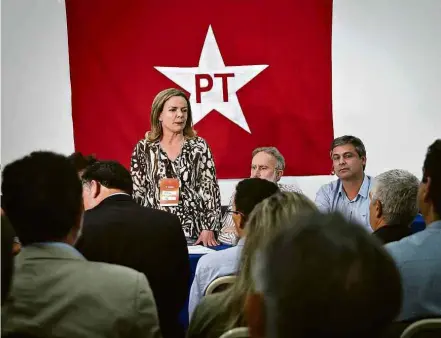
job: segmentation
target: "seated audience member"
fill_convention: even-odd
[[[14,232],[12,227],[9,221],[6,216],[2,215],[1,218],[1,305],[3,305],[9,293],[11,282],[13,270],[13,256]]]
[[[22,251],[15,259],[15,267],[10,295],[2,309],[2,335],[15,332],[30,333],[39,336],[72,337],[161,337],[155,303],[151,289],[144,275],[126,267],[87,261],[73,246],[81,231],[83,211],[82,188],[77,173],[66,157],[49,152],[35,152],[6,166],[3,172],[2,189],[5,212],[24,246]]]
[[[271,182],[277,183],[281,191],[301,192],[300,188],[294,184],[284,184],[278,183],[282,176],[285,168],[285,159],[276,147],[262,147],[260,148],[256,148],[252,153],[252,158],[250,178],[258,178],[265,179]],[[229,245],[235,245],[239,239],[231,213],[227,213],[223,216],[220,235],[218,239],[221,243]],[[234,192],[230,199],[229,207],[232,206],[234,198]]]
[[[250,216],[245,229],[246,240],[241,254],[239,274],[235,283],[227,290],[204,297],[196,309],[190,322],[188,333],[188,338],[218,338],[225,332],[233,328],[247,325],[244,315],[244,310],[246,295],[253,290],[251,263],[256,252],[265,246],[268,241],[276,235],[281,227],[299,213],[313,212],[317,210],[313,202],[308,199],[305,195],[293,192],[281,192],[273,195],[256,206]]]
[[[123,265],[134,269],[144,274],[149,282],[156,301],[161,330],[164,337],[171,337],[176,338],[184,336],[184,330],[179,323],[179,313],[185,305],[188,294],[188,288],[190,272],[189,259],[186,240],[178,217],[167,212],[141,206],[131,198],[133,184],[130,172],[121,164],[111,161],[99,161],[86,168],[82,176],[83,188],[83,198],[86,211],[84,217],[82,235],[75,246],[88,260]]]
[[[85,169],[89,166],[97,162],[97,160],[94,155],[91,155],[85,156],[80,152],[76,152],[71,154],[68,158],[73,166],[75,167],[80,177],[81,177]]]
[[[233,215],[233,220],[240,239],[237,246],[220,251],[213,252],[201,257],[197,265],[194,279],[190,290],[189,307],[189,311],[190,317],[201,299],[210,283],[219,277],[236,274],[241,251],[245,241],[244,233],[246,220],[256,205],[266,198],[279,191],[278,187],[275,183],[259,178],[249,178],[239,182],[236,187],[235,197],[232,208],[228,211]]]
[[[254,259],[252,265],[255,293],[248,295],[246,310],[250,331],[252,337],[281,338],[313,338],[321,337],[356,338],[378,338],[399,313],[401,302],[400,276],[392,259],[376,240],[363,229],[338,214],[323,215],[318,213],[289,221],[284,227]]]
[[[385,244],[390,242],[397,241],[412,234],[410,227],[418,212],[417,201],[417,197],[419,181],[414,175],[407,171],[395,169],[388,171],[377,176],[374,181],[373,187],[370,193],[370,223],[373,230],[373,234]]]
[[[337,175],[338,179],[329,183],[321,187],[317,193],[315,202],[320,211],[326,213],[336,211],[341,212],[348,220],[356,222],[362,225],[371,232],[369,221],[369,194],[372,184],[372,179],[364,173],[366,165],[366,151],[363,142],[357,137],[347,135],[334,139],[332,144],[330,154],[333,168],[333,172]]]
[[[418,204],[427,225],[426,229],[403,239],[398,242],[389,243],[386,247],[394,258],[402,277],[403,289],[403,305],[399,320],[411,320],[423,317],[441,316],[441,195],[441,139],[437,139],[428,149],[423,168],[423,177],[419,187],[418,196]]]

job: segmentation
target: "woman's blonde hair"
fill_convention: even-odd
[[[292,218],[301,213],[305,213],[317,211],[315,204],[309,198],[302,194],[294,192],[281,192],[273,195],[258,204],[251,213],[245,227],[246,240],[241,254],[240,263],[240,269],[236,280],[232,287],[225,291],[225,300],[222,304],[222,313],[228,313],[225,330],[241,326],[247,326],[243,315],[243,311],[246,295],[254,290],[254,285],[252,272],[252,264],[257,252],[263,249],[267,244]]]
[[[163,110],[165,102],[171,98],[176,96],[184,98],[186,100],[188,109],[187,113],[187,117],[186,124],[183,131],[184,137],[189,138],[193,138],[196,136],[196,132],[193,128],[192,114],[191,107],[189,100],[184,92],[180,90],[174,88],[170,88],[164,90],[157,94],[153,101],[152,106],[150,118],[151,130],[147,132],[145,136],[148,140],[153,142],[161,139],[163,133],[161,124],[159,120],[159,116]]]

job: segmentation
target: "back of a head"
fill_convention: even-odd
[[[246,240],[240,258],[240,270],[237,280],[229,291],[230,302],[234,307],[228,309],[230,313],[230,326],[246,324],[239,322],[235,322],[237,312],[242,314],[246,295],[253,290],[253,284],[252,267],[255,254],[266,246],[267,242],[276,235],[285,224],[299,213],[305,213],[317,211],[315,204],[309,198],[302,194],[295,192],[278,192],[265,199],[257,205],[251,213],[246,225]]]
[[[94,155],[89,155],[85,156],[80,152],[75,152],[68,156],[68,158],[72,165],[76,168],[77,172],[81,173],[82,172],[89,166],[97,162],[97,160]]]
[[[105,187],[109,189],[115,189],[120,190],[130,195],[132,194],[133,187],[132,178],[130,173],[124,166],[119,163],[115,161],[98,161],[87,168],[84,172],[82,176],[82,181],[85,182],[97,181],[98,182]]]
[[[385,172],[375,177],[374,186],[371,192],[373,201],[379,200],[381,203],[384,220],[388,225],[397,225],[408,226],[411,224],[418,212],[417,201],[417,197],[419,185],[419,181],[416,176],[405,170],[394,169]]]
[[[266,330],[268,338],[296,337],[305,338],[337,337],[342,338],[369,338],[378,336],[383,329],[390,324],[400,311],[401,303],[401,287],[399,274],[392,259],[375,239],[360,227],[347,221],[339,214],[324,215],[319,213],[294,219],[293,225],[285,228],[270,242],[262,257],[262,265],[258,278],[260,289],[264,296],[266,319]]]
[[[248,220],[246,232],[247,240],[243,249],[246,254],[243,258],[248,257],[252,257],[257,250],[261,250],[267,243],[270,239],[277,235],[280,230],[285,227],[287,223],[298,215],[317,211],[315,204],[309,198],[303,194],[295,192],[280,192],[271,196],[260,203],[255,207]]]
[[[239,182],[236,187],[235,197],[234,198],[236,210],[244,214],[245,218],[248,218],[255,206],[265,199],[276,193],[280,191],[277,184],[264,179],[256,178],[248,178]]]
[[[9,292],[11,284],[13,269],[13,250],[14,232],[12,227],[7,217],[2,215],[1,218],[1,304],[3,305]]]
[[[13,225],[14,229],[22,244],[26,245],[38,242],[56,241],[63,240],[69,233],[73,227],[78,225],[81,219],[83,207],[82,202],[82,187],[76,171],[67,157],[50,152],[35,152],[9,164],[3,169],[2,188],[2,196],[5,212]]]
[[[438,216],[441,217],[441,139],[437,139],[433,144],[429,146],[424,163],[423,168],[423,177],[422,182],[426,183],[429,177],[431,181],[429,192],[428,194],[433,204],[434,209]]]

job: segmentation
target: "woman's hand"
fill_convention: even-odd
[[[194,245],[197,245],[202,242],[204,246],[216,246],[220,244],[215,240],[214,233],[213,231],[207,230],[202,230],[198,239],[195,243]]]

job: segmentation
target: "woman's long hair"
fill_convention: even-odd
[[[279,230],[295,216],[301,213],[305,213],[317,211],[315,204],[309,198],[302,194],[294,192],[281,192],[275,194],[258,204],[251,213],[245,227],[246,240],[241,255],[240,262],[240,266],[237,278],[233,286],[224,292],[225,299],[222,305],[221,313],[227,313],[228,317],[226,321],[225,331],[240,326],[247,326],[243,315],[243,311],[246,295],[254,290],[254,284],[252,276],[252,264],[256,253],[264,248],[267,244],[279,231]]]
[[[151,130],[147,132],[145,136],[147,140],[153,142],[157,141],[161,139],[163,133],[161,123],[159,120],[159,116],[163,110],[165,102],[171,98],[176,96],[181,97],[185,99],[187,103],[187,118],[185,126],[183,131],[184,137],[188,138],[192,138],[196,137],[196,132],[193,128],[192,113],[191,106],[189,100],[184,92],[180,90],[174,88],[170,88],[164,90],[157,94],[153,101],[151,113],[150,118]]]

